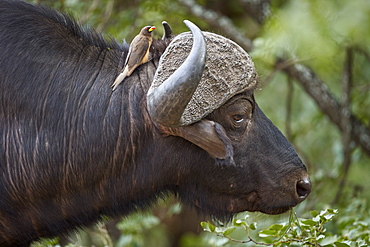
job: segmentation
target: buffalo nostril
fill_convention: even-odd
[[[312,186],[310,181],[309,179],[305,179],[297,182],[296,186],[296,190],[299,197],[299,198],[304,199],[310,194]]]

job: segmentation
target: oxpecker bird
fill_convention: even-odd
[[[151,33],[157,27],[153,26],[145,26],[136,37],[135,37],[130,45],[129,50],[123,69],[116,79],[112,85],[114,91],[117,87],[124,79],[126,76],[130,76],[137,67],[142,64],[148,62],[149,56],[149,50],[152,43],[152,38]]]

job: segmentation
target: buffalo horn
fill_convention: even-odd
[[[164,33],[162,39],[162,40],[167,39],[172,37],[172,30],[170,25],[165,21],[163,21],[162,24],[164,29]]]
[[[148,92],[147,98],[148,110],[151,117],[154,121],[165,126],[172,127],[177,127],[181,126],[180,119],[184,111],[199,83],[204,69],[206,58],[206,41],[200,29],[196,25],[186,19],[183,23],[189,28],[193,35],[193,44],[190,53],[182,65],[166,80],[162,84],[152,91]]]

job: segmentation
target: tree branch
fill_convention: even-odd
[[[324,82],[320,79],[317,76],[312,70],[305,66],[301,64],[295,64],[288,66],[283,66],[287,61],[280,59],[276,62],[276,66],[283,67],[285,72],[290,76],[294,78],[301,84],[303,88],[315,101],[318,106],[329,118],[333,123],[337,125],[341,132],[345,131],[346,126],[342,123],[343,118],[342,106],[335,98],[326,86]],[[350,118],[351,132],[351,140],[355,141],[356,144],[361,147],[366,154],[370,156],[370,130],[357,118],[349,111]]]
[[[79,17],[79,22],[83,24],[87,24],[85,23],[90,19],[94,12],[97,8],[99,4],[100,0],[93,0],[90,6],[86,12],[87,13],[84,13],[81,17],[80,19]]]
[[[207,9],[202,6],[198,4],[193,0],[179,0],[179,2],[186,6],[191,13],[195,16],[204,20],[211,26],[212,26],[216,29],[220,29],[226,36],[228,36],[241,46],[248,51],[251,51],[253,46],[252,41],[243,35],[240,30],[237,29],[229,18],[223,15],[217,13],[211,10]]]
[[[114,0],[108,0],[107,4],[106,5],[105,11],[101,19],[101,21],[97,28],[98,31],[100,31],[104,30],[108,22],[113,10],[114,4]]]
[[[254,19],[260,24],[262,24],[265,20],[271,14],[270,7],[270,0],[258,0],[260,1],[252,0],[239,0],[239,2],[243,8],[245,12],[246,12]]]

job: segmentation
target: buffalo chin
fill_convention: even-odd
[[[257,193],[253,192],[252,193],[247,196],[248,197],[243,197],[236,199],[232,199],[231,198],[229,207],[227,211],[228,211],[234,214],[239,213],[246,211],[251,212],[259,212],[270,215],[275,215],[284,213],[288,211],[295,206],[297,205],[295,204],[284,205],[274,206],[260,205],[251,202],[251,197],[256,198],[256,194]]]
[[[255,203],[260,199],[255,191],[245,196],[239,197],[232,197],[224,195],[220,195],[216,196],[217,202],[212,203],[207,199],[203,200],[199,199],[191,200],[192,201],[182,199],[185,203],[189,204],[196,209],[199,214],[206,217],[210,217],[217,222],[227,223],[231,221],[236,214],[243,212],[258,212],[269,215],[276,215],[285,213],[293,208],[297,203],[293,203],[289,205],[270,206],[263,204]]]
[[[259,212],[270,215],[276,215],[285,213],[293,208],[291,207],[279,207],[275,208],[271,207],[272,208],[268,208],[260,211]]]

